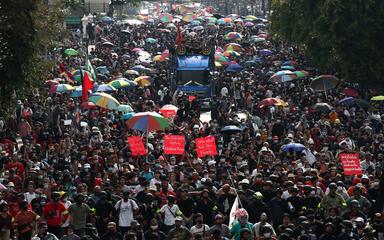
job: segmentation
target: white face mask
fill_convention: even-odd
[[[157,230],[158,228],[158,226],[156,225],[154,226],[152,225],[150,226],[151,230]]]

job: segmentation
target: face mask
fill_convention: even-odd
[[[176,163],[176,161],[174,160],[172,160],[170,161],[171,165],[175,165]]]
[[[245,170],[244,173],[245,175],[249,175],[249,170]]]
[[[157,225],[153,226],[152,225],[150,226],[151,230],[157,230],[158,228],[158,226]]]
[[[85,168],[84,170],[85,172],[89,172],[89,168]]]
[[[119,159],[119,162],[122,163],[124,162],[124,159]]]
[[[337,189],[338,191],[342,191],[343,189],[343,187],[342,186],[338,186]]]

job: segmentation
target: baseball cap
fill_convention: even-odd
[[[250,183],[248,179],[245,178],[238,183],[240,184],[249,184]]]
[[[175,218],[175,221],[182,221],[183,220],[182,217],[178,216]]]

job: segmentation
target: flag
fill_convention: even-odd
[[[86,57],[85,64],[86,70],[90,72],[92,74],[92,78],[95,79],[96,79],[96,74],[94,69],[88,57],[88,54],[85,54],[85,59]]]
[[[62,62],[58,62],[59,70],[59,74],[65,77],[68,82],[73,83],[74,83],[74,77],[72,73],[70,71],[66,70],[65,66]]]
[[[232,228],[233,223],[236,218],[235,216],[235,212],[240,208],[239,205],[240,207],[239,200],[239,196],[237,195],[235,200],[231,208],[229,219],[229,228]]]
[[[84,102],[88,101],[88,91],[93,89],[93,80],[89,77],[87,72],[84,72],[84,76],[82,76],[82,101]]]
[[[182,34],[180,28],[180,23],[178,23],[177,28],[177,36],[176,40],[178,48],[180,48],[182,43]]]

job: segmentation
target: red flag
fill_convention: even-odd
[[[215,138],[214,136],[207,136],[209,137],[197,138],[195,140],[196,147],[197,153],[197,155],[199,158],[207,156],[212,156],[217,155],[217,151],[216,147]]]
[[[93,82],[86,72],[84,72],[84,74],[82,84],[82,101],[84,102],[88,101],[88,91],[93,89]]]
[[[184,154],[185,137],[182,135],[164,135],[164,153],[167,154],[171,154],[180,155]]]
[[[180,23],[178,23],[177,28],[177,38],[176,40],[178,48],[180,48],[182,43],[182,34],[180,28]]]

